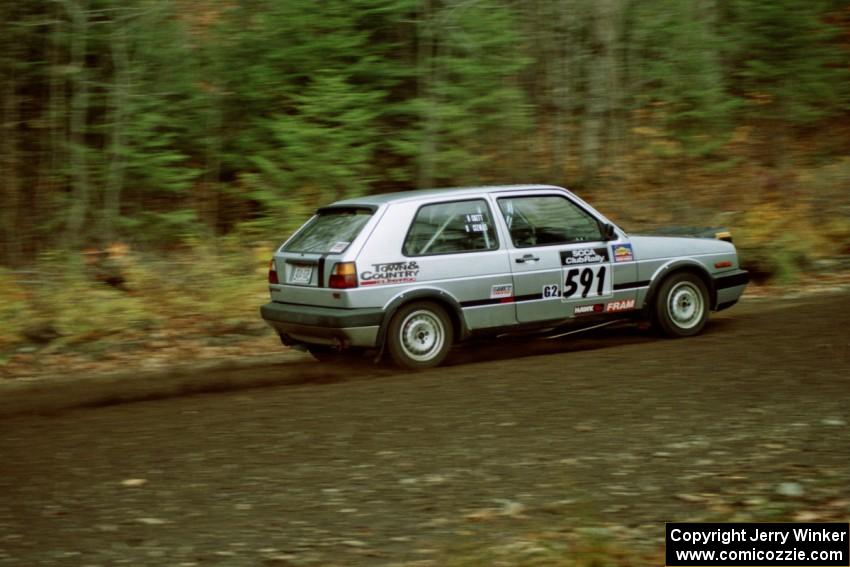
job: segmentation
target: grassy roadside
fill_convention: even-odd
[[[73,367],[83,371],[99,371],[126,364],[147,368],[206,358],[258,355],[280,346],[275,337],[258,316],[258,307],[267,299],[266,270],[272,242],[244,247],[220,241],[216,249],[196,243],[166,256],[156,256],[132,250],[124,245],[113,245],[106,250],[74,255],[55,253],[43,255],[29,270],[0,270],[0,355],[0,375],[8,377],[35,375],[50,369]]]

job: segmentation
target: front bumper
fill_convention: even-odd
[[[378,332],[385,313],[381,308],[363,308],[345,309],[276,302],[270,302],[260,307],[261,317],[281,335],[285,342],[348,346],[371,347],[376,346]]]
[[[714,286],[716,293],[716,305],[715,310],[718,311],[728,308],[736,304],[743,292],[749,282],[749,275],[747,271],[738,269],[730,273],[725,273],[714,278]]]

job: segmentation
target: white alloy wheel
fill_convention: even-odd
[[[703,316],[705,308],[705,304],[701,291],[692,283],[687,281],[683,281],[678,283],[672,288],[668,294],[667,306],[670,317],[675,325],[683,329],[690,329],[699,324]]]
[[[394,361],[404,369],[422,369],[439,365],[445,358],[451,346],[453,338],[453,327],[445,309],[438,304],[428,301],[419,301],[402,306],[394,315],[389,325],[387,337],[387,348]]]
[[[671,275],[661,284],[656,297],[654,308],[654,322],[665,335],[672,337],[682,337],[696,335],[703,329],[708,318],[709,304],[709,297],[706,285],[698,275],[688,272],[679,272]]]

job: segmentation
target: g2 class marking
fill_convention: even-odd
[[[556,284],[550,284],[548,285],[544,285],[542,289],[542,299],[547,299],[561,296],[559,286]]]

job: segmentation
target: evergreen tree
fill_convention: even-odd
[[[724,71],[722,57],[725,38],[721,35],[716,4],[712,2],[681,2],[677,0],[655,0],[651,2],[634,4],[631,17],[630,54],[632,93],[637,108],[648,109],[668,133],[686,144],[690,151],[699,152],[711,150],[728,130],[737,101],[729,92],[727,75]]]

